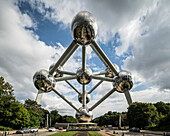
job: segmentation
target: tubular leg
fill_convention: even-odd
[[[115,74],[116,76],[118,73],[116,69],[115,69],[111,62],[100,47],[93,39],[92,41],[92,45],[91,46],[92,48],[103,62],[105,65],[110,67],[111,69]]]
[[[92,111],[94,109],[107,98],[114,92],[117,90],[114,88],[109,92],[102,98],[88,110]]]
[[[73,108],[78,112],[80,111],[69,101],[61,94],[55,89],[53,87],[53,91],[65,101]]]

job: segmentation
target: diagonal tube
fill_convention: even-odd
[[[89,94],[93,92],[93,90],[94,90],[104,81],[100,81],[87,93]]]
[[[56,89],[53,88],[53,91],[65,101],[73,108],[78,112],[80,111],[69,101],[61,94],[60,95],[60,91],[59,93]]]
[[[78,94],[82,94],[69,82],[70,81],[65,80],[67,84],[69,84]]]
[[[78,47],[78,43],[77,45],[75,40],[73,40],[69,47],[68,47],[62,55],[54,66],[49,72],[50,75],[52,75],[56,69],[60,66],[63,66],[65,63],[70,57]]]
[[[90,45],[91,47],[95,52],[101,60],[105,65],[105,66],[109,66],[111,69],[115,74],[116,76],[118,74],[117,70],[116,70],[111,62],[100,47],[94,40],[92,40],[92,44]]]
[[[116,91],[116,89],[114,88],[109,92],[102,98],[88,110],[90,111],[94,110],[97,106],[110,96],[110,95]]]
[[[40,104],[40,102],[42,98],[44,92],[40,90],[39,89],[36,97],[36,100],[34,100],[38,103],[36,104]]]
[[[128,103],[129,106],[132,102],[131,96],[129,91],[127,91],[123,94],[125,94],[126,99]]]

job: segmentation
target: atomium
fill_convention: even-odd
[[[100,47],[95,40],[97,33],[97,24],[95,19],[92,14],[86,11],[79,12],[73,19],[71,26],[71,32],[73,39],[72,43],[68,47],[55,64],[52,64],[49,69],[49,71],[45,70],[41,70],[35,73],[33,77],[34,86],[38,89],[38,93],[36,99],[37,103],[40,103],[41,98],[43,93],[46,93],[52,91],[56,93],[60,97],[74,109],[76,110],[76,117],[79,122],[90,122],[93,116],[92,111],[100,104],[112,94],[116,91],[117,92],[125,94],[125,96],[129,105],[133,102],[132,101],[129,91],[133,86],[133,81],[131,73],[127,71],[120,71],[118,65],[112,63]],[[78,101],[83,105],[79,108],[78,108],[57,90],[55,88],[55,84],[61,81],[65,81],[73,90],[77,92],[78,96]],[[86,66],[86,46],[90,46],[105,66],[106,67],[103,71],[93,72],[90,68]],[[82,47],[82,66],[74,72],[64,71],[63,66],[78,48],[78,47]],[[88,108],[87,105],[90,101],[91,97],[90,95],[96,88],[100,86],[104,82],[110,82],[113,84],[113,88],[109,91],[99,100],[95,103],[92,107]],[[77,90],[68,80],[76,80],[82,87],[82,91]],[[87,91],[86,86],[94,80],[99,80],[99,82],[90,89],[92,90]],[[62,92],[62,87],[61,90]]]

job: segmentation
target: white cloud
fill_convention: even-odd
[[[169,103],[169,85],[168,81],[170,75],[169,68],[170,65],[169,60],[170,56],[169,55],[170,18],[170,10],[168,6],[169,1],[142,1],[138,0],[133,2],[120,0],[118,1],[95,1],[66,1],[48,1],[42,0],[38,1],[32,0],[30,2],[33,8],[37,10],[54,23],[62,22],[63,23],[61,28],[70,27],[71,21],[75,14],[83,10],[90,11],[95,17],[97,21],[99,30],[97,40],[101,42],[105,43],[112,39],[117,31],[120,36],[120,41],[122,45],[115,48],[117,56],[122,56],[131,51],[133,56],[128,56],[124,61],[123,69],[126,69],[130,71],[135,75],[136,81],[141,81],[150,86],[156,86],[156,87],[140,91],[131,92],[133,101],[151,102],[164,101]],[[56,47],[47,46],[44,42],[40,41],[38,36],[32,31],[24,28],[36,28],[37,26],[27,14],[22,14],[13,2],[4,0],[0,2],[0,73],[1,75],[14,86],[16,98],[22,101],[28,98],[35,99],[37,91],[33,84],[32,79],[33,74],[38,70],[42,69],[46,69],[59,58],[66,48],[64,47],[58,42]],[[128,106],[123,94],[114,93],[93,111],[95,117],[105,113],[108,111],[125,111]],[[57,109],[63,114],[75,115],[74,110],[58,97],[52,93],[43,95],[42,104],[45,108],[50,110]],[[98,100],[113,88],[111,83],[102,83],[92,94],[93,99],[89,102],[89,108]],[[81,66],[81,59],[74,59],[77,58],[81,58],[81,49],[78,49],[76,53],[74,53],[76,57],[71,57],[64,67],[65,70],[74,71]],[[78,107],[80,107],[80,103],[75,99],[76,95],[69,94],[72,90],[63,82],[57,84],[56,89],[65,94],[68,99]],[[92,59],[94,55],[91,48],[87,47],[88,59]],[[78,81],[71,81],[78,89],[81,89],[80,85],[74,84]],[[93,81],[92,85],[94,85],[98,82]],[[164,91],[160,91],[159,87],[165,90]],[[96,67],[93,69],[100,69],[102,68]],[[96,64],[87,64],[91,66]],[[132,50],[128,50],[130,46]],[[50,8],[51,12],[47,9]]]

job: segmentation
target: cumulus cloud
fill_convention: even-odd
[[[170,24],[169,26],[170,18],[170,14],[169,12],[170,10],[168,6],[167,7],[168,3],[167,1],[160,1],[154,5],[150,9],[143,18],[143,20],[138,20],[136,24],[137,28],[136,30],[132,29],[132,32],[130,31],[128,39],[124,38],[126,40],[126,44],[122,44],[122,46],[117,48],[117,50],[121,50],[123,47],[124,49],[121,54],[119,51],[119,55],[122,55],[124,51],[125,52],[126,52],[128,47],[131,45],[131,50],[133,54],[133,56],[131,56],[127,57],[124,61],[124,65],[123,67],[130,70],[138,75],[138,77],[142,77],[141,79],[148,83],[151,86],[155,86],[163,90],[164,89],[170,89],[168,78],[170,75],[169,69],[170,63],[169,64],[170,53],[169,48]],[[129,46],[126,48],[127,44]]]
[[[135,76],[136,81],[139,81],[144,84],[150,87],[146,89],[139,91],[134,90],[131,92],[133,101],[150,102],[164,101],[169,103],[169,87],[168,78],[170,75],[169,69],[170,64],[169,61],[170,55],[169,51],[170,21],[170,10],[168,6],[170,4],[168,0],[158,1],[160,0],[146,1],[142,1],[138,0],[134,1],[125,1],[121,0],[117,1],[110,0],[106,1],[102,0],[84,1],[61,0],[57,1],[35,0],[28,1],[32,8],[39,11],[44,17],[56,24],[61,23],[62,29],[70,26],[72,19],[79,11],[86,10],[92,13],[96,18],[98,25],[98,32],[97,41],[99,42],[106,43],[112,40],[117,32],[120,37],[119,41],[120,45],[117,47],[113,47],[117,56],[125,58],[123,62],[122,69],[126,69],[132,72]],[[26,13],[22,13],[17,6],[18,1],[3,0],[5,1],[0,1],[0,38],[0,75],[2,76],[14,86],[16,98],[22,101],[28,98],[36,99],[35,98],[37,91],[32,82],[32,76],[37,70],[44,69],[48,69],[50,65],[56,61],[66,49],[59,41],[53,46],[46,45],[46,42],[40,41],[38,35],[28,28],[37,28],[37,24]],[[98,116],[108,111],[125,111],[128,106],[124,94],[120,94],[115,92],[106,100],[94,110],[94,117]],[[58,109],[63,114],[74,115],[73,109],[53,93],[44,94],[41,104],[48,110]],[[113,84],[103,82],[92,94],[92,99],[89,104],[90,107],[109,91],[111,90]],[[61,82],[56,84],[56,89],[61,92],[78,107],[82,105],[76,100],[77,94],[73,93],[71,88],[65,83]],[[64,67],[65,70],[74,71],[81,66],[81,50],[80,48],[75,52],[76,57],[71,57]],[[95,56],[90,47],[87,47],[87,59],[90,60]],[[95,66],[92,70],[101,70],[101,67],[96,67],[96,63],[86,64],[91,67]],[[78,81],[70,81],[80,90],[82,89],[80,85],[76,84]],[[94,80],[92,82],[92,86],[98,82]],[[161,93],[160,88],[165,91]]]

